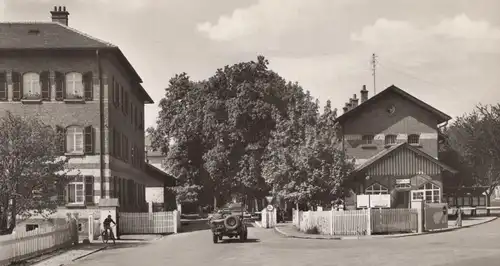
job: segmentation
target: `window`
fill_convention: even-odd
[[[70,203],[79,203],[83,204],[85,199],[84,192],[84,186],[83,177],[81,176],[77,176],[73,181],[68,184],[68,191],[67,196],[68,194],[67,202]]]
[[[363,135],[362,138],[363,144],[373,144],[374,136],[372,135]]]
[[[440,203],[440,187],[437,186],[431,183],[426,183],[419,188],[420,192],[421,190],[425,196],[424,200],[428,203]]]
[[[72,126],[67,128],[66,135],[66,152],[71,153],[83,153],[84,151],[84,131],[82,127]]]
[[[31,98],[35,99],[39,99],[41,97],[40,84],[40,77],[38,73],[28,72],[30,73],[25,73],[23,76],[23,96],[26,100]]]
[[[84,87],[83,85],[82,74],[81,74],[77,72],[66,73],[66,98],[71,99],[83,99]]]
[[[32,231],[37,229],[39,228],[38,224],[26,224],[26,232]]]
[[[412,134],[408,136],[408,141],[407,139],[408,144],[419,144],[419,135],[417,134]]]
[[[7,96],[8,91],[7,82],[7,77],[5,72],[0,72],[0,101],[4,101],[8,99],[8,94]]]
[[[392,134],[390,135],[386,135],[385,138],[385,145],[391,145],[396,144],[396,142],[397,136]]]
[[[395,188],[402,189],[407,189],[411,188],[411,185],[409,184],[397,184],[396,183]]]
[[[372,194],[370,195],[379,194],[388,194],[388,189],[385,187],[377,183],[374,184],[370,186],[365,190],[365,194]]]

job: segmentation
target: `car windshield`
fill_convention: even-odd
[[[231,213],[238,212],[242,212],[242,209],[244,212],[244,208],[241,203],[230,203],[232,204],[227,204],[227,205],[223,207],[223,211],[228,212],[233,212]]]

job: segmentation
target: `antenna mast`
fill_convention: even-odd
[[[374,52],[372,55],[371,63],[372,69],[373,82],[374,96],[376,93],[376,67],[378,62],[377,61],[377,56]]]

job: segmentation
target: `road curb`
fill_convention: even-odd
[[[397,235],[383,235],[367,236],[355,237],[357,236],[339,237],[317,238],[305,236],[301,236],[291,235],[281,230],[278,226],[274,227],[274,231],[283,236],[289,238],[301,239],[318,240],[364,240],[369,239],[392,238],[399,238],[417,236],[440,233],[449,232],[453,231],[472,227],[488,223],[498,219],[498,217],[492,217],[492,219],[482,221],[478,223],[460,227],[456,227],[439,230],[420,233],[399,234]]]
[[[104,247],[99,248],[88,253],[78,257],[71,260],[73,262],[96,253],[105,249],[107,249],[108,246],[104,246]]]

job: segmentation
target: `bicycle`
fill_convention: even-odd
[[[109,240],[108,229],[104,229],[101,234],[101,238],[103,242],[103,243],[107,243]],[[111,239],[113,240],[113,244],[115,244],[115,240],[116,240],[114,236],[114,234],[112,230],[112,228],[116,226],[117,225],[114,225],[110,227],[109,230],[111,234]]]

